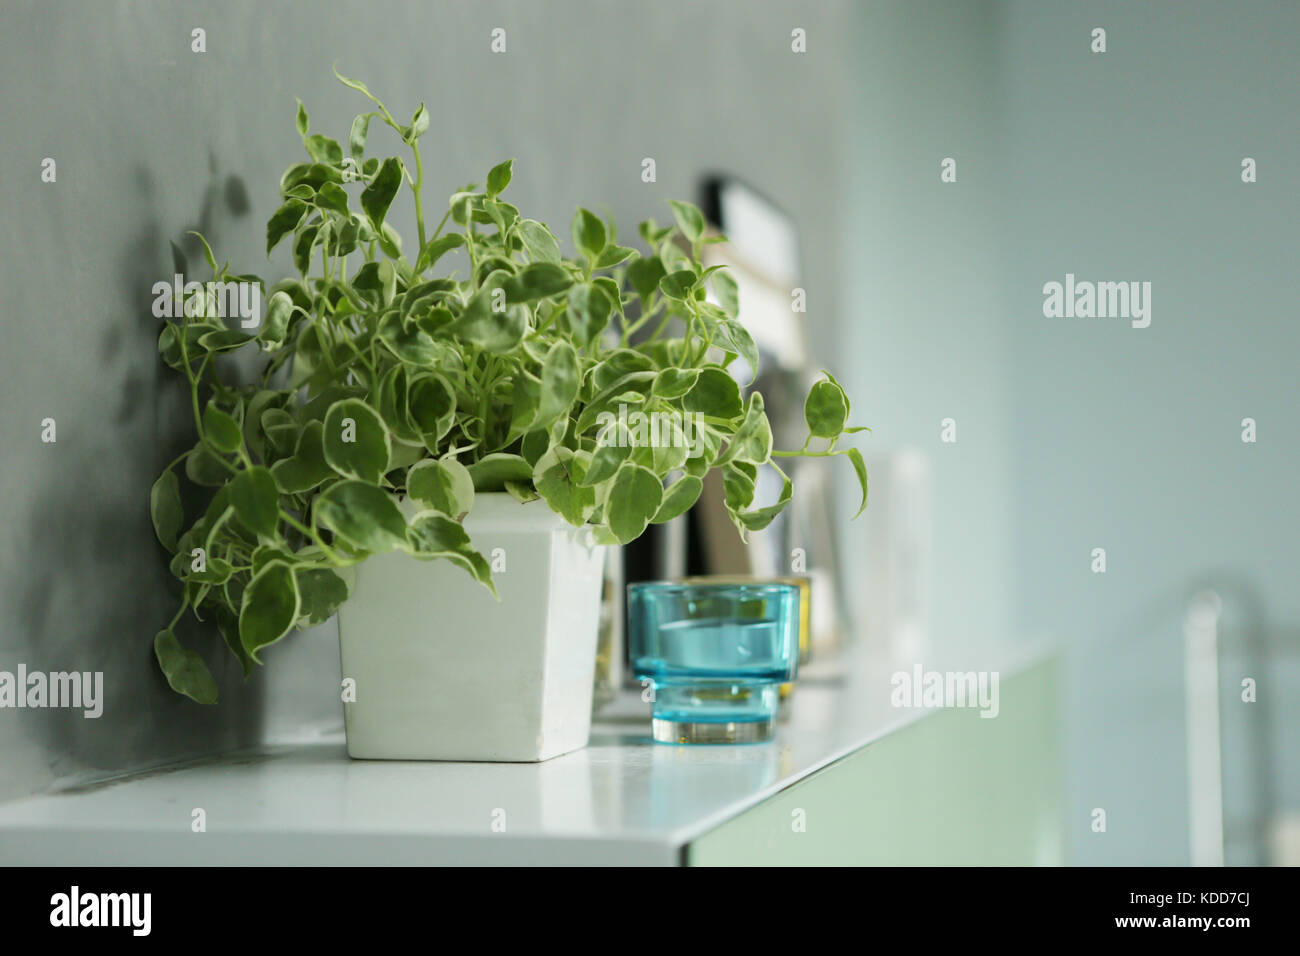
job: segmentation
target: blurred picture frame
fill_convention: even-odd
[[[737,177],[715,174],[704,179],[701,207],[714,235],[726,240],[704,246],[705,266],[726,266],[738,285],[741,320],[759,348],[759,376],[740,358],[729,367],[745,394],[756,389],[762,393],[777,447],[799,448],[807,435],[801,402],[810,384],[819,377],[812,358],[804,311],[795,307],[800,278],[799,236],[793,217],[763,193]],[[847,618],[836,570],[839,566],[830,510],[832,488],[824,460],[796,459],[781,462],[799,490],[794,502],[765,529],[741,540],[725,509],[721,477],[711,472],[700,500],[687,516],[687,571],[692,574],[778,577],[794,573],[807,575],[813,582],[813,648],[836,644],[844,630]],[[754,504],[757,508],[774,504],[782,490],[779,476],[771,469],[761,469]]]

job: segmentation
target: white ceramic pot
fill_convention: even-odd
[[[504,561],[506,567],[493,573],[500,602],[459,567],[444,560],[421,561],[401,553],[376,554],[358,567],[354,592],[338,613],[342,675],[355,681],[356,700],[345,704],[348,753],[355,758],[487,761],[541,761],[584,747],[588,741],[605,548],[593,545],[589,531],[569,526],[539,499],[522,505],[508,494],[478,494],[464,523],[474,545],[490,563]]]

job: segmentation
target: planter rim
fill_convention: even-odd
[[[551,510],[544,500],[539,498],[522,504],[507,492],[476,492],[472,509],[462,523],[472,536],[475,530],[557,530],[567,528],[577,532],[583,530],[570,525],[562,517]],[[398,502],[408,517],[422,509],[421,505],[408,497],[401,496]]]
[[[507,492],[476,492],[473,507],[464,520],[467,530],[473,531],[474,527],[502,525],[513,528],[541,528],[554,529],[572,527],[559,515],[552,511],[545,501],[540,498],[524,503],[518,501]]]

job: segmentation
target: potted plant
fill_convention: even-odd
[[[215,703],[217,687],[201,655],[180,645],[174,628],[186,611],[213,620],[247,676],[269,647],[295,629],[323,623],[338,611],[349,744],[353,757],[538,760],[581,747],[587,742],[603,548],[684,513],[698,499],[706,472],[721,470],[729,512],[740,534],[765,527],[788,502],[793,489],[774,459],[789,455],[845,455],[866,491],[866,472],[858,450],[836,446],[848,428],[849,400],[830,373],[811,388],[804,408],[810,434],[802,449],[775,452],[761,394],[743,395],[728,366],[739,356],[756,369],[758,350],[737,318],[737,286],[723,269],[701,267],[699,249],[712,240],[698,209],[672,202],[672,225],[640,224],[647,253],[617,243],[613,225],[580,208],[570,224],[574,253],[566,256],[553,232],[503,199],[513,162],[494,166],[483,185],[457,191],[434,229],[426,227],[420,142],[430,123],[423,105],[403,124],[361,83],[339,76],[375,106],[355,119],[346,146],[310,130],[301,102],[296,123],[308,156],[280,178],[281,204],[267,224],[267,251],[288,241],[298,276],[271,285],[220,266],[203,240],[212,281],[182,285],[158,341],[161,357],[187,380],[198,441],[164,470],[151,491],[151,517],[183,588],[177,617],[154,638],[157,660],[171,687],[201,703]],[[395,131],[412,160],[365,155],[374,120]],[[390,208],[405,184],[413,201],[417,235],[408,246],[389,222]],[[785,478],[778,502],[753,507],[755,478],[764,466]],[[253,290],[267,295],[260,323],[222,321]],[[205,508],[185,515],[179,473],[212,492]],[[261,351],[260,379],[242,383],[233,355]],[[453,251],[468,265],[448,271]]]

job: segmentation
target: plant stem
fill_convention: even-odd
[[[182,617],[185,611],[189,606],[189,600],[188,595],[183,595],[182,603],[166,629],[170,631]]]
[[[832,457],[846,453],[842,451],[825,451],[817,452],[804,450],[794,451],[774,451],[770,454],[774,457]]]
[[[441,233],[451,213],[450,207],[440,221],[431,239],[437,239]]]
[[[182,363],[186,377],[190,385],[191,405],[197,433],[202,440],[204,436],[201,413],[199,407],[197,389],[197,382],[190,364],[188,354],[188,334],[189,317],[186,313],[185,320],[180,327],[180,344],[182,356]]]
[[[657,340],[664,331],[673,317],[671,313],[666,311],[663,318],[649,338],[644,344],[649,344]]]
[[[174,459],[163,469],[163,473],[169,471],[177,465],[191,453],[192,449],[187,449]]]
[[[631,336],[644,325],[656,316],[662,303],[657,301],[650,309],[644,311],[636,320],[631,323],[624,325],[621,341],[625,347],[628,343]]]
[[[417,257],[424,249],[426,242],[425,228],[422,210],[422,199],[421,192],[423,180],[423,173],[421,155],[417,141],[413,139],[411,145],[416,166],[416,177],[413,186],[415,212],[417,223],[419,246]]]
[[[341,558],[328,546],[323,542],[314,526],[315,520],[313,516],[313,527],[308,527],[281,509],[280,514],[281,519],[297,530],[306,535],[327,557],[335,566],[344,566],[346,560]]]

